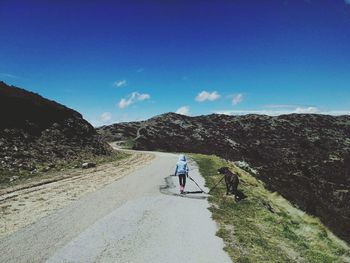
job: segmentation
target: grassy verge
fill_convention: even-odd
[[[90,155],[86,154],[71,160],[58,160],[54,163],[43,163],[36,165],[36,172],[30,172],[26,170],[20,170],[11,172],[0,169],[0,188],[4,188],[16,185],[25,181],[26,180],[36,178],[34,177],[50,176],[50,174],[55,174],[58,172],[67,171],[75,169],[81,169],[82,163],[89,162],[95,163],[97,166],[101,165],[105,163],[114,162],[121,160],[130,156],[130,154],[123,152],[118,151],[114,151],[111,155],[102,156],[98,156]],[[17,178],[12,181],[11,178]]]
[[[132,149],[135,144],[135,140],[134,142],[133,138],[131,138],[127,139],[124,143],[123,148],[128,149]]]
[[[233,198],[225,196],[225,186],[223,182],[211,194],[209,198],[211,212],[219,227],[218,236],[224,239],[226,250],[234,262],[315,262],[330,263],[337,262],[341,263],[350,262],[350,247],[335,236],[316,218],[305,213],[291,205],[286,199],[275,193],[270,192],[265,188],[263,183],[233,164],[215,156],[193,154],[192,158],[198,163],[200,172],[205,178],[208,188],[212,187],[221,177],[216,171],[223,166],[228,166],[240,176],[240,182],[239,189],[248,197],[236,203]]]

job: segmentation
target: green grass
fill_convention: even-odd
[[[196,161],[209,189],[223,176],[217,174],[217,169],[223,166],[229,166],[231,170],[239,174],[240,180],[239,188],[248,198],[237,202],[231,197],[227,197],[224,182],[211,192],[209,199],[211,205],[210,210],[214,219],[220,225],[217,235],[225,241],[225,249],[234,262],[307,262],[338,263],[350,262],[350,249],[348,245],[333,235],[318,219],[307,214],[296,208],[285,199],[276,193],[270,192],[265,188],[263,183],[248,173],[240,169],[233,164],[215,156],[192,154],[191,157]]]
[[[135,144],[135,142],[133,138],[128,138],[123,141],[118,142],[118,146],[124,149],[133,149],[133,148]]]

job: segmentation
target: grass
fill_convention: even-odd
[[[97,156],[86,154],[71,160],[59,160],[53,164],[55,165],[48,170],[50,171],[45,171],[44,168],[49,166],[49,163],[42,163],[36,165],[37,173],[30,173],[29,171],[23,170],[13,171],[13,172],[2,170],[0,168],[0,188],[5,187],[12,186],[22,182],[25,180],[30,179],[34,177],[39,177],[44,175],[48,175],[56,173],[60,171],[66,171],[74,169],[81,169],[82,163],[89,162],[95,163],[97,166],[101,165],[105,163],[114,162],[127,158],[130,154],[123,152],[118,151],[114,151],[111,155],[102,156]],[[10,178],[15,176],[19,178],[11,182],[10,183]]]
[[[267,190],[262,182],[233,164],[215,156],[192,154],[191,157],[196,161],[209,189],[223,176],[216,173],[217,169],[223,166],[228,166],[240,176],[240,182],[239,189],[248,197],[238,202],[231,197],[227,197],[224,182],[211,192],[209,200],[211,205],[210,209],[214,220],[218,223],[219,227],[217,235],[225,241],[225,249],[234,262],[242,263],[255,262],[303,262],[338,263],[350,262],[350,249],[348,245],[336,237],[316,218],[307,214],[296,208],[280,195]]]
[[[123,148],[128,149],[132,149],[134,147],[135,143],[134,139],[132,138],[127,138],[129,139],[125,140],[123,147]]]

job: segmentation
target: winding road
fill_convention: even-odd
[[[223,249],[223,241],[215,235],[217,228],[208,209],[209,204],[204,194],[188,194],[184,196],[179,195],[177,177],[171,177],[177,158],[175,154],[161,153],[152,153],[156,156],[149,164],[94,192],[88,194],[29,225],[0,240],[0,262],[51,262],[114,262],[131,263],[144,262],[160,263],[169,262],[219,263],[232,262]],[[204,179],[200,176],[196,163],[190,163],[190,174],[200,185],[204,185]],[[186,187],[186,191],[197,191],[196,185],[189,180]]]

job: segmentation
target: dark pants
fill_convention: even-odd
[[[182,186],[185,187],[186,181],[186,175],[184,174],[180,174],[178,175],[179,179],[179,183],[181,187]]]

